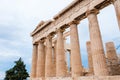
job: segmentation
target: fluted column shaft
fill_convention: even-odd
[[[37,61],[37,53],[38,55],[37,51],[38,47],[37,49],[38,45],[36,44],[34,44],[33,47],[32,60],[31,75],[30,78],[31,76],[31,80],[32,78],[36,78],[36,73]]]
[[[95,75],[100,76],[104,76],[108,75],[108,71],[107,67],[106,60],[104,52],[104,48],[103,47],[101,35],[98,22],[97,17],[97,10],[91,10],[93,11],[88,11],[87,14],[89,22],[89,26],[90,36],[92,51],[93,55],[92,54],[93,60],[94,71]]]
[[[114,7],[116,12],[116,17],[117,17],[119,29],[120,29],[120,0],[112,0],[113,2]]]
[[[46,56],[45,69],[45,77],[53,77],[53,66],[52,53],[52,37],[49,35],[46,40]]]
[[[37,66],[37,72],[36,75],[37,73],[37,78],[44,77],[45,75],[45,47],[43,43],[43,41],[39,41],[38,48],[38,53]]]
[[[113,42],[107,42],[106,45],[106,50],[108,62],[112,63],[113,64],[118,64],[118,59],[115,47]]]
[[[58,31],[57,29],[57,43],[56,56],[56,76],[58,77],[62,77],[66,76],[66,68],[65,59],[64,46],[63,34],[63,30],[59,29]]]
[[[94,74],[93,67],[93,62],[92,55],[91,46],[91,42],[89,41],[86,43],[88,55],[88,59],[89,71],[91,74]]]
[[[56,40],[54,43],[53,54],[53,65],[54,69],[53,67],[54,71],[52,72],[54,72],[54,76],[56,76],[56,42],[57,44]]]
[[[79,23],[77,23],[73,21],[74,22],[72,22],[68,25],[70,25],[70,35],[71,49],[71,68],[72,72],[71,70],[72,74],[72,77],[75,77],[83,75],[82,74],[82,64],[80,52],[79,40],[78,35],[77,24]]]

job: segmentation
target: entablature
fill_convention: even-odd
[[[73,21],[76,20],[80,21],[86,18],[87,17],[86,14],[87,12],[93,10],[93,9],[97,9],[99,10],[109,5],[110,3],[111,5],[111,0],[74,0],[73,3],[72,3],[69,5],[55,16],[54,15],[54,19],[52,20],[50,20],[46,22],[40,27],[34,31],[33,31],[31,35],[33,38],[33,43],[34,43],[42,38],[47,36],[48,35],[53,32],[56,32],[56,30],[64,26],[70,27],[68,25],[68,24]]]

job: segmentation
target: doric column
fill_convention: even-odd
[[[37,50],[38,45],[37,44],[33,44],[33,50],[32,57],[32,61],[31,74],[30,78],[33,79],[31,78],[36,78],[36,74],[37,62],[37,53],[38,55]]]
[[[45,50],[44,41],[42,40],[40,40],[38,44],[38,53],[37,66],[37,72],[36,75],[37,73],[37,78],[44,77],[45,75]]]
[[[54,42],[53,53],[53,65],[54,69],[53,67],[54,71],[52,72],[54,72],[54,76],[56,76],[56,45],[57,41]]]
[[[78,35],[77,24],[79,23],[76,21],[74,21],[69,24],[70,26],[70,42],[71,46],[70,44],[71,50],[71,66],[72,70],[71,68],[72,72],[71,70],[72,76],[73,77],[81,76],[82,75],[82,71],[83,67],[82,69],[82,64],[80,52],[79,40]]]
[[[88,60],[89,70],[90,74],[94,74],[93,67],[93,62],[92,55],[91,46],[91,42],[89,41],[86,43],[88,55]]]
[[[87,12],[87,16],[89,21],[89,25],[90,37],[92,50],[93,56],[92,54],[93,58],[93,62],[94,70],[94,74],[98,76],[104,76],[108,75],[108,70],[106,62],[106,60],[104,52],[104,48],[103,47],[101,35],[98,22],[97,17],[97,13],[99,12],[95,9]]]
[[[120,0],[112,0],[116,13],[116,15],[118,22],[119,30],[120,28]]]
[[[45,77],[53,77],[53,65],[52,52],[52,36],[50,34],[48,37],[47,35],[46,42],[46,56],[45,69]]]
[[[58,30],[57,31],[57,43],[56,56],[56,76],[58,77],[62,77],[66,76],[66,68],[65,59],[64,46],[63,33],[64,30],[60,29]]]
[[[118,64],[118,59],[115,47],[113,42],[107,42],[106,45],[106,50],[108,62],[111,64],[115,64],[113,65]]]

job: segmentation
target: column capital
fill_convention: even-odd
[[[81,23],[77,20],[73,20],[72,22],[68,23],[68,25],[74,24],[78,24]]]
[[[40,43],[44,43],[45,42],[45,38],[43,39],[41,39],[37,42]]]
[[[50,34],[45,38],[48,39],[52,39],[54,37],[52,36],[54,35]]]
[[[34,45],[32,46],[35,46],[39,44],[36,42],[32,44]]]
[[[66,30],[64,28],[60,28],[55,31],[57,32],[62,32],[62,33]]]
[[[86,12],[86,16],[88,16],[90,14],[98,14],[99,12],[99,10],[94,8],[95,9],[89,10]]]

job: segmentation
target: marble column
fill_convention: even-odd
[[[33,79],[31,78],[36,78],[36,73],[37,61],[37,53],[38,55],[37,50],[38,45],[37,44],[33,44],[33,50],[32,57],[32,61],[31,74],[30,78]]]
[[[93,67],[93,62],[92,55],[91,46],[91,42],[89,41],[86,43],[88,56],[88,60],[89,72],[90,74],[94,74]]]
[[[120,0],[112,0],[116,13],[116,15],[118,22],[119,30],[120,28]]]
[[[107,55],[106,53],[107,57],[109,63],[110,61],[110,64],[115,64],[113,65],[118,64],[118,58],[115,47],[113,42],[107,42],[106,45],[106,51]]]
[[[94,73],[96,76],[107,76],[108,74],[108,70],[106,62],[106,58],[105,57],[103,45],[100,31],[97,17],[98,10],[94,9],[95,10],[88,11],[87,14],[88,19],[89,23],[90,38],[91,42],[92,51],[93,55],[92,54],[93,59]]]
[[[37,72],[36,75],[37,73],[37,78],[44,77],[45,75],[45,50],[44,41],[42,40],[40,40],[38,44],[38,53],[37,66]]]
[[[53,65],[54,69],[53,67],[54,71],[52,72],[54,72],[54,76],[56,76],[56,45],[57,41],[54,42],[53,55]]]
[[[56,77],[62,77],[66,76],[67,71],[66,70],[65,58],[64,47],[63,33],[64,30],[60,29],[58,30],[57,31],[57,42],[56,55]]]
[[[50,34],[48,37],[47,35],[46,42],[46,56],[45,69],[45,77],[53,77],[53,65],[52,52],[52,36]]]
[[[72,72],[71,70],[72,76],[73,77],[75,77],[83,75],[82,74],[82,69],[83,71],[81,58],[80,51],[79,41],[78,34],[77,26],[78,22],[76,21],[74,21],[69,24],[70,26],[70,42],[71,46],[70,44],[71,50],[71,68]]]

